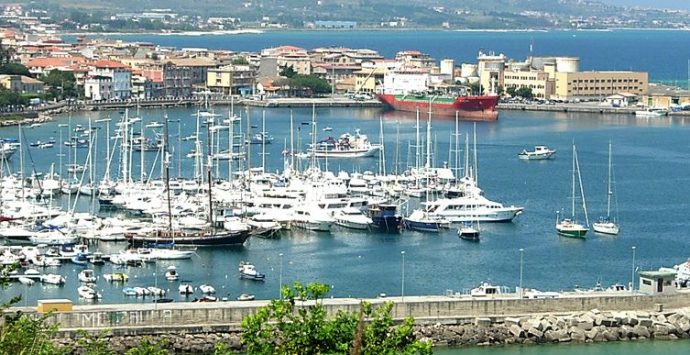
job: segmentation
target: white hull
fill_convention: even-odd
[[[314,231],[330,231],[331,225],[332,227],[332,222],[328,221],[308,221],[294,220],[292,223],[293,226],[304,229]]]
[[[336,224],[342,227],[359,230],[366,230],[368,229],[370,224],[368,223],[364,223],[340,219],[336,219]]]
[[[620,230],[620,229],[618,225],[612,222],[597,222],[592,225],[593,230],[598,233],[613,235],[618,235]]]
[[[522,208],[518,207],[506,207],[502,209],[482,209],[462,211],[445,211],[437,214],[435,213],[429,213],[430,216],[440,217],[453,223],[468,222],[472,222],[476,221],[483,222],[507,222],[511,221],[522,212]]]

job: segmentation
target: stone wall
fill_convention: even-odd
[[[460,324],[429,323],[416,325],[415,333],[419,339],[430,341],[436,346],[448,346],[452,347],[550,343],[580,343],[656,339],[690,339],[690,307],[668,312],[629,311],[625,312],[603,312],[595,309],[590,311],[565,314],[543,314],[519,317],[499,317],[495,318],[479,317],[473,319],[463,318]],[[231,350],[239,352],[243,350],[241,344],[239,330],[233,329],[211,331],[207,330],[195,333],[179,332],[169,332],[162,335],[110,335],[106,338],[112,349],[118,353],[123,353],[148,337],[154,341],[163,341],[168,349],[176,353],[190,353],[199,354],[212,353],[215,345],[222,342]],[[74,346],[74,339],[67,337],[56,340],[61,344]]]

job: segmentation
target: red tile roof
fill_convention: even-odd
[[[124,69],[129,67],[120,62],[109,60],[97,60],[99,61],[92,62],[90,65],[97,68],[107,68],[116,69],[120,68]]]

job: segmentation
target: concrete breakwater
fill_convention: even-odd
[[[397,321],[411,315],[416,319],[418,335],[439,345],[479,345],[522,343],[595,341],[650,338],[659,339],[687,338],[690,330],[690,311],[684,307],[690,306],[690,293],[680,291],[672,295],[648,295],[624,293],[566,293],[552,299],[522,299],[513,294],[482,298],[466,296],[413,296],[363,300],[376,305],[388,301],[394,302],[392,315]],[[208,347],[221,338],[233,349],[239,349],[239,324],[245,315],[254,313],[258,307],[266,305],[269,301],[251,301],[247,302],[144,304],[124,304],[76,306],[71,311],[52,313],[47,321],[60,327],[59,338],[74,339],[79,328],[94,333],[108,329],[113,339],[123,339],[121,345],[148,336],[157,339],[168,337],[170,345],[180,352],[204,352],[190,347]],[[322,300],[327,312],[332,315],[338,311],[357,312],[363,299],[343,298]],[[34,308],[21,307],[9,310],[39,316]],[[297,305],[310,306],[309,301]]]
[[[606,312],[595,309],[585,312],[558,314],[552,313],[510,317],[481,317],[458,319],[459,324],[443,322],[429,323],[423,322],[415,326],[415,333],[418,338],[431,342],[436,346],[452,347],[471,346],[498,346],[516,344],[571,343],[582,343],[639,340],[652,339],[659,340],[690,339],[690,307],[676,310],[665,312],[630,311],[616,312]],[[154,337],[150,335],[108,335],[106,339],[114,352],[123,353],[148,337],[157,342],[162,341],[166,348],[176,353],[212,353],[216,344],[223,343],[228,349],[239,352],[243,350],[238,329],[228,329],[193,333],[182,331],[165,333]],[[68,337],[55,339],[57,343],[65,345],[74,345],[74,340]]]

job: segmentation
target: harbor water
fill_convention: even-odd
[[[278,239],[251,238],[243,247],[199,248],[191,260],[164,262],[123,270],[131,276],[127,286],[160,286],[171,290],[170,296],[177,299],[177,282],[170,283],[162,277],[167,265],[176,265],[183,281],[213,284],[220,297],[236,298],[241,293],[252,293],[259,299],[277,298],[280,283],[319,281],[331,285],[331,296],[375,297],[381,293],[398,296],[402,291],[404,265],[404,291],[406,295],[442,294],[448,290],[463,292],[483,281],[515,288],[519,282],[520,252],[523,248],[524,286],[547,290],[560,290],[630,282],[634,268],[644,270],[678,264],[690,257],[690,249],[685,236],[687,228],[688,165],[690,124],[683,118],[639,118],[617,115],[513,112],[502,112],[499,121],[476,123],[479,184],[489,199],[526,208],[512,223],[482,224],[480,243],[461,241],[453,229],[435,235],[408,231],[391,235],[333,229],[332,233],[286,232]],[[414,161],[415,121],[415,115],[371,109],[336,109],[316,109],[318,139],[359,129],[375,142],[379,142],[379,116],[383,121],[387,171],[394,172],[397,152],[401,171]],[[605,212],[609,140],[613,145],[617,214],[621,225],[620,236],[605,236],[590,232],[585,241],[558,237],[555,230],[556,211],[571,211],[571,145],[576,144],[591,221]],[[305,145],[309,136],[312,109],[266,109],[266,131],[276,139],[266,147],[266,167],[270,171],[282,170],[284,143],[289,147],[290,115],[294,116],[295,140]],[[138,115],[146,122],[163,121],[164,112],[169,116],[172,151],[171,176],[177,176],[177,152],[182,152],[180,175],[193,176],[193,161],[183,154],[194,148],[192,141],[177,141],[177,119],[181,138],[191,135],[196,128],[195,108],[176,108],[166,110],[142,110]],[[21,293],[27,305],[43,298],[68,298],[81,303],[76,294],[78,266],[66,262],[61,268],[47,271],[66,275],[67,283],[63,287],[14,285],[2,291],[2,300]],[[22,140],[29,142],[67,135],[65,124],[88,126],[89,118],[94,122],[110,116],[111,133],[121,113],[115,110],[61,116],[36,128],[22,128]],[[454,120],[432,120],[432,162],[439,167],[449,160],[449,145],[455,125]],[[49,171],[53,162],[58,172],[59,143],[49,149],[30,148],[24,155],[24,171]],[[379,172],[379,159],[375,158],[319,162],[320,169]],[[101,277],[96,286],[104,295],[102,303],[151,302],[122,295],[122,285],[108,284]],[[558,150],[555,158],[547,161],[521,161],[516,157],[518,152],[541,143]],[[238,264],[244,260],[254,263],[259,271],[267,274],[265,283],[239,279]],[[100,180],[107,164],[104,127],[98,130],[96,176]],[[252,133],[260,131],[262,110],[238,110],[244,118],[251,116]],[[126,243],[102,243],[90,246],[92,251],[115,252],[125,249]],[[146,175],[159,176],[155,152],[146,152]],[[76,204],[77,211],[99,210],[85,197]],[[251,166],[261,165],[260,146],[252,145]],[[20,159],[18,152],[3,169],[18,172]],[[460,122],[460,136],[473,135],[473,123]],[[18,137],[18,127],[0,128],[1,137]],[[133,176],[138,176],[139,154],[134,154]],[[87,149],[77,149],[79,163],[84,164]],[[112,264],[95,269],[98,275],[112,271]],[[227,177],[227,164],[219,164],[218,176]],[[216,107],[215,111],[227,117],[227,107]],[[111,170],[117,177],[117,160]],[[637,246],[634,267],[632,247]],[[578,199],[578,217],[583,217]],[[329,133],[321,129],[327,126],[333,127]],[[154,137],[150,128],[143,134]],[[422,116],[422,138],[425,123]]]

